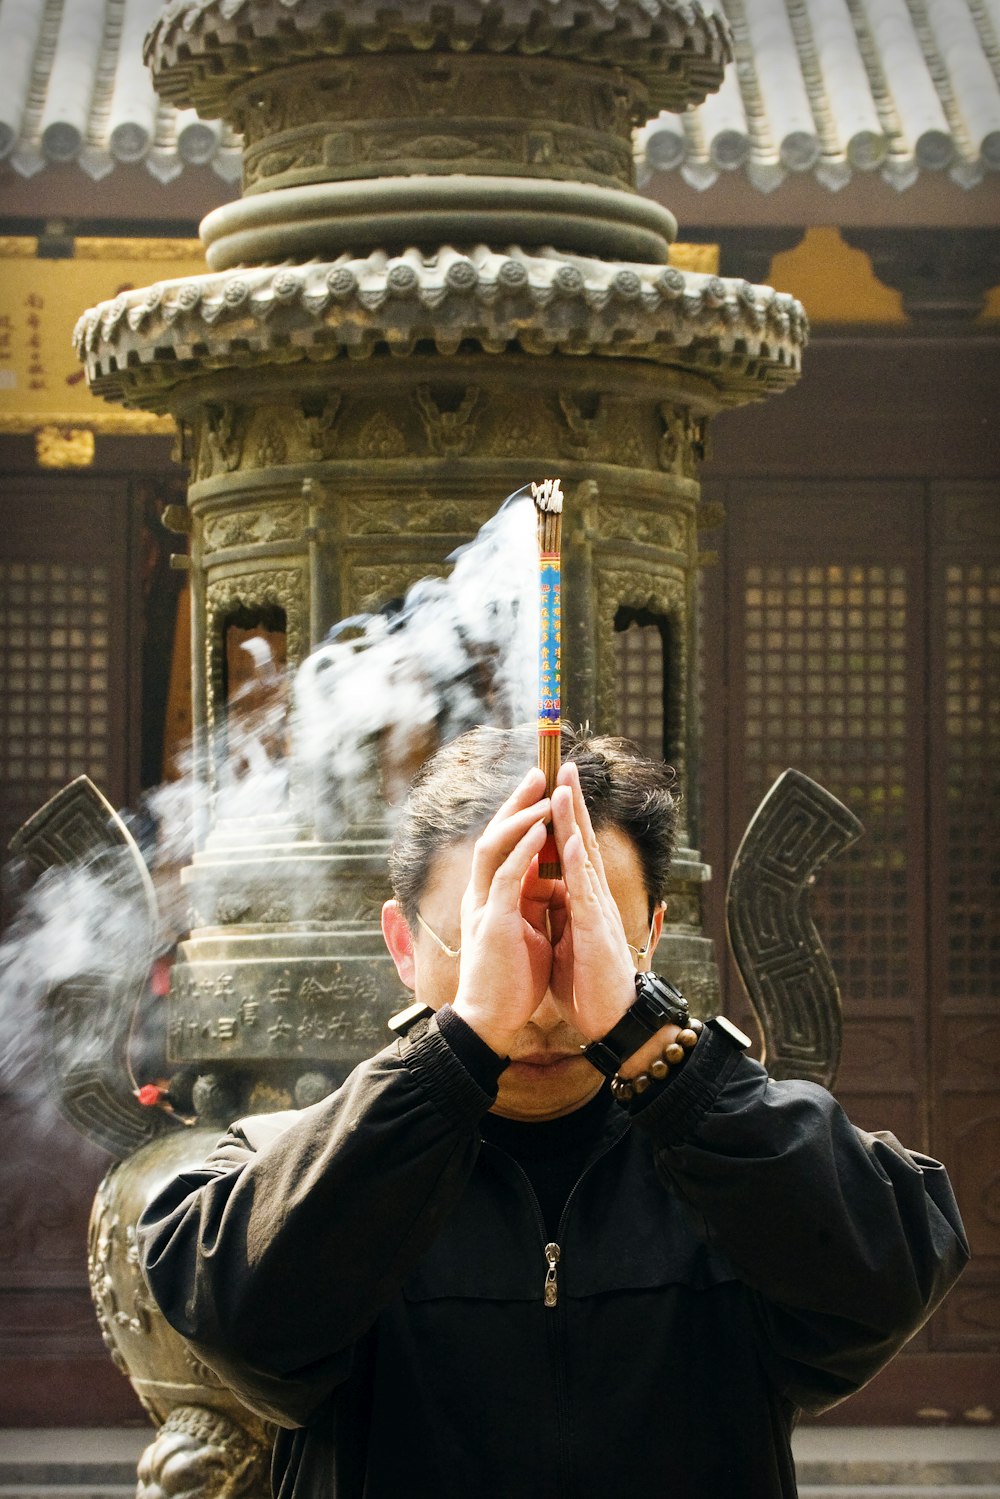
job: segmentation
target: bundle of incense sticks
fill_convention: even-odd
[[[538,739],[538,763],[546,778],[546,793],[551,795],[561,763],[561,643],[560,560],[563,496],[559,479],[547,479],[538,484],[532,483],[531,491],[536,510],[539,566],[539,657],[537,733]],[[544,878],[560,878],[561,868],[551,826],[539,858],[539,875]]]

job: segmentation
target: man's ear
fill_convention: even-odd
[[[390,898],[382,907],[381,922],[384,939],[402,983],[411,990],[415,989],[415,962],[412,933],[398,902]]]
[[[656,904],[651,923],[651,938],[648,953],[643,967],[649,971],[652,967],[652,960],[661,937],[664,918],[668,904],[661,900]]]

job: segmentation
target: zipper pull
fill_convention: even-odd
[[[543,1250],[548,1264],[544,1283],[543,1299],[545,1308],[552,1308],[557,1305],[558,1295],[557,1267],[560,1257],[560,1246],[556,1243],[548,1243]]]

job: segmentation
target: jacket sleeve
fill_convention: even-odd
[[[906,1151],[890,1134],[868,1134],[854,1127],[826,1089],[804,1081],[774,1081],[721,1030],[709,1025],[681,1073],[648,1094],[633,1112],[637,1124],[652,1134],[659,1170],[690,1209],[705,1240],[724,1256],[748,1289],[765,1367],[782,1394],[805,1410],[818,1411],[856,1391],[882,1367],[922,1325],[959,1275],[970,1253],[945,1169],[932,1159]]]
[[[350,1371],[357,1344],[432,1240],[467,1182],[479,1149],[478,1122],[492,1103],[431,1020],[355,1070],[336,1093],[302,1112],[248,1118],[233,1125],[201,1169],[179,1175],[147,1206],[138,1224],[139,1255],[149,1288],[169,1323],[248,1406],[284,1426],[302,1425]]]

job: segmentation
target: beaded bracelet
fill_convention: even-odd
[[[695,1046],[704,1027],[702,1021],[692,1018],[676,1037],[650,1065],[649,1070],[627,1080],[616,1074],[611,1083],[612,1094],[618,1102],[625,1103],[645,1092],[654,1081],[660,1081],[682,1066],[689,1053]]]

